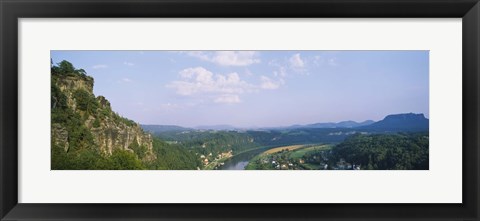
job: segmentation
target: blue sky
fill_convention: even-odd
[[[323,122],[382,120],[387,114],[408,113],[424,113],[428,119],[429,105],[429,51],[424,51],[52,51],[51,56],[55,64],[63,60],[70,61],[77,68],[82,68],[95,79],[94,92],[96,96],[103,95],[111,102],[113,110],[123,116],[144,124],[178,125],[190,127],[194,126],[227,124],[239,127],[253,127],[282,126]]]

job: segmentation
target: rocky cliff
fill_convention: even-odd
[[[94,79],[86,75],[83,70],[78,70],[65,68],[61,69],[54,67],[52,70],[52,99],[51,103],[52,113],[51,138],[54,145],[61,148],[66,152],[84,149],[95,149],[104,155],[109,156],[116,150],[124,150],[135,154],[140,159],[145,162],[156,160],[156,156],[153,152],[152,139],[151,135],[144,132],[139,124],[123,117],[112,111],[110,103],[105,97],[101,96],[95,97],[93,91]]]

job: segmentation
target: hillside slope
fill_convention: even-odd
[[[192,159],[192,154],[181,149],[167,144],[161,141],[154,142],[154,138],[149,133],[145,133],[138,123],[123,117],[113,111],[108,100],[102,96],[95,97],[93,93],[94,78],[86,75],[84,69],[75,69],[72,64],[64,60],[57,66],[52,66],[51,71],[51,140],[52,150],[51,166],[52,170],[63,169],[170,169],[196,169],[195,159]],[[175,153],[175,156],[170,156],[166,159],[165,153]]]
[[[382,132],[391,131],[393,132],[398,131],[428,131],[429,127],[429,120],[422,114],[406,113],[401,114],[395,114],[386,116],[383,120],[374,123],[367,126],[361,127],[360,128],[374,131],[378,131]]]

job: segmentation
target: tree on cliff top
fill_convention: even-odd
[[[53,65],[51,68],[52,73],[65,74],[78,74],[84,77],[86,77],[86,71],[83,69],[76,69],[73,64],[65,60],[64,60],[57,64],[57,66]],[[52,60],[51,63],[53,63]]]

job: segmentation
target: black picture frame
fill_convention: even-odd
[[[120,0],[116,1],[102,0],[98,1],[90,0],[0,0],[1,30],[0,49],[1,53],[0,96],[1,109],[0,120],[0,152],[1,156],[0,171],[0,220],[186,220],[385,220],[479,220],[479,117],[479,100],[480,6],[477,0],[220,0]],[[217,18],[234,17],[283,18],[304,17],[354,17],[389,18],[394,17],[417,18],[438,18],[451,17],[462,18],[463,63],[462,85],[463,101],[463,156],[463,203],[459,204],[119,204],[28,204],[18,203],[18,68],[18,18],[87,18],[183,17],[208,17]]]

